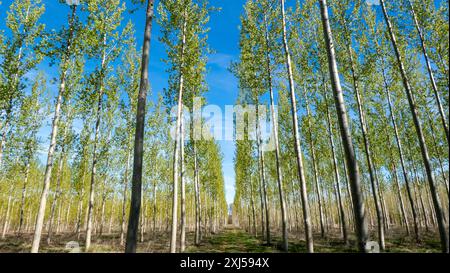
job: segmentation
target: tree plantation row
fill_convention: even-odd
[[[153,17],[153,0],[127,7],[123,1],[82,1],[81,5],[68,6],[63,0],[60,4],[69,10],[67,21],[59,30],[47,30],[40,20],[47,15],[42,1],[18,0],[11,3],[6,20],[7,29],[2,37],[1,73],[2,148],[1,153],[1,209],[2,239],[32,233],[29,251],[38,252],[42,245],[50,245],[58,234],[69,234],[87,251],[91,251],[93,240],[113,234],[113,240],[130,251],[136,251],[136,243],[144,240],[153,234],[174,231],[170,250],[175,251],[178,238],[180,251],[184,251],[186,231],[195,231],[195,243],[199,243],[203,234],[214,232],[221,227],[228,216],[221,165],[222,157],[216,141],[178,142],[175,151],[170,133],[170,107],[177,103],[178,81],[181,67],[186,73],[184,100],[200,94],[206,90],[204,79],[207,5],[191,2],[187,5],[179,1],[161,1],[158,9],[160,16],[157,22],[164,27],[160,41],[167,46],[170,79],[169,88],[146,107],[150,29]],[[147,7],[147,26],[141,67],[133,23],[123,21],[123,14],[136,7]],[[53,117],[46,165],[37,157],[43,141],[38,136],[38,132],[47,116]],[[41,72],[31,73],[46,57],[59,66],[59,77],[54,83]],[[48,88],[49,84],[58,84],[57,100],[49,99]],[[177,178],[181,182],[180,201],[171,202],[177,195]],[[187,62],[180,63],[178,53],[182,47]],[[185,45],[178,43],[178,36],[188,34],[190,39],[183,38]],[[181,15],[187,12],[197,15],[191,18]],[[185,29],[180,32],[180,21]],[[177,209],[181,209],[181,215],[177,216]]]
[[[449,252],[448,223],[448,146],[449,136],[447,120],[448,97],[448,4],[444,1],[380,1],[379,6],[362,1],[299,1],[286,6],[284,1],[266,1],[248,0],[241,17],[239,61],[231,68],[239,80],[239,103],[244,104],[259,104],[263,98],[268,99],[272,110],[272,120],[276,120],[273,108],[278,105],[278,125],[274,123],[275,152],[263,152],[260,128],[256,127],[257,141],[239,140],[235,156],[236,194],[233,206],[235,220],[255,235],[261,234],[268,245],[274,232],[282,235],[281,249],[289,250],[289,234],[302,233],[308,252],[314,252],[314,242],[318,237],[319,245],[327,237],[339,236],[343,245],[363,252],[370,251],[368,241],[376,241],[381,251],[388,250],[389,237],[399,233],[419,244],[424,236],[438,233],[442,252]]]
[[[50,29],[44,23],[47,1],[11,0],[0,4],[6,27],[0,31],[0,226],[2,234],[0,251],[61,251],[67,241],[78,241],[83,251],[158,252],[194,252],[219,233],[226,233],[229,225],[221,151],[217,140],[196,140],[191,129],[198,118],[184,119],[183,108],[193,109],[194,98],[201,97],[206,104],[208,47],[209,15],[219,11],[206,0],[86,0],[77,5],[59,1],[68,13],[57,29]],[[246,0],[241,15],[238,59],[228,67],[238,80],[239,86],[236,105],[256,105],[256,116],[260,105],[268,105],[275,150],[265,152],[261,124],[256,123],[245,131],[246,136],[255,133],[256,139],[237,140],[234,161],[236,193],[231,207],[233,224],[277,251],[299,251],[291,246],[301,244],[301,251],[313,252],[329,238],[338,237],[339,251],[369,252],[370,241],[377,241],[381,251],[387,251],[395,236],[411,242],[411,252],[425,240],[437,242],[426,250],[449,252],[448,123],[448,1],[328,1]],[[169,82],[153,101],[150,97],[149,57],[152,43],[161,43],[166,50],[164,58]],[[145,9],[145,18],[132,17],[145,23],[143,33],[136,33],[134,24],[125,16]],[[38,68],[44,61],[58,70],[52,77]],[[152,26],[159,25],[158,39],[152,40]],[[143,36],[142,45],[137,44],[136,35]],[[39,137],[46,125],[46,139]]]

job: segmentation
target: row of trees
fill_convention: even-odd
[[[33,234],[31,252],[39,252],[44,237],[49,246],[57,233],[72,234],[84,242],[85,251],[92,251],[91,240],[110,234],[129,252],[137,252],[137,242],[150,238],[150,234],[172,230],[171,251],[184,251],[186,246],[186,231],[195,231],[195,244],[199,243],[203,235],[219,230],[226,220],[227,213],[221,164],[222,156],[216,141],[192,141],[185,137],[189,132],[183,129],[184,120],[189,120],[180,107],[175,120],[170,111],[173,105],[183,103],[187,106],[194,96],[201,96],[207,89],[204,79],[206,56],[207,25],[209,8],[207,2],[186,0],[174,0],[160,1],[158,8],[163,35],[160,40],[166,47],[170,78],[168,87],[157,100],[147,105],[149,51],[154,8],[154,0],[134,2],[139,7],[146,6],[146,21],[142,54],[138,54],[133,23],[123,21],[124,13],[132,11],[120,0],[91,0],[68,6],[65,1],[59,1],[69,9],[67,21],[59,30],[48,30],[42,22],[46,10],[42,1],[16,0],[11,3],[6,20],[6,30],[0,35],[1,89],[0,105],[2,141],[0,147],[0,211],[3,237]],[[58,76],[52,79],[45,73],[36,73],[42,60],[58,68]],[[48,147],[43,147],[44,139],[39,138],[39,130],[49,133]],[[171,123],[176,123],[176,142],[170,137]],[[47,155],[45,165],[40,154],[44,148]],[[50,119],[51,127],[45,124]],[[182,191],[178,195],[179,183]]]
[[[267,243],[271,244],[271,233],[281,233],[282,249],[288,250],[289,232],[303,231],[308,252],[314,252],[314,236],[317,231],[322,238],[333,234],[336,227],[346,245],[350,242],[350,234],[355,233],[358,251],[365,252],[367,241],[376,239],[382,251],[386,248],[385,237],[401,230],[419,242],[423,232],[438,231],[443,252],[449,252],[448,223],[449,200],[448,189],[448,115],[444,109],[448,109],[448,2],[422,1],[380,1],[379,5],[372,5],[366,1],[300,1],[286,7],[285,1],[247,0],[241,19],[240,60],[231,68],[239,79],[239,102],[243,104],[270,103],[272,131],[276,150],[267,153],[261,150],[263,142],[258,126],[252,128],[258,137],[257,141],[239,140],[235,156],[236,194],[234,202],[235,220],[256,235],[261,234]],[[374,228],[377,234],[373,239],[370,233]],[[275,114],[275,104],[279,105],[277,118]]]

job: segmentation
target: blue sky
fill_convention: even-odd
[[[237,96],[237,80],[228,70],[231,61],[239,59],[239,32],[240,16],[245,0],[210,0],[210,5],[221,8],[221,10],[210,13],[209,47],[215,52],[209,56],[208,65],[207,82],[210,90],[205,94],[208,104],[216,104],[224,110],[224,106],[234,104]],[[149,71],[149,76],[151,88],[151,100],[155,100],[157,96],[167,85],[169,75],[165,72],[166,66],[162,60],[165,56],[165,48],[158,40],[160,33],[160,28],[155,19],[152,30],[151,53]],[[234,173],[233,160],[235,149],[233,141],[219,141],[223,155],[223,171],[225,182],[227,202],[232,203],[234,196]],[[56,0],[41,0],[45,4],[46,10],[41,20],[45,24],[48,31],[53,29],[58,30],[66,23],[69,10],[68,6],[61,4]],[[145,7],[142,6],[132,14],[125,12],[124,17],[124,24],[130,20],[134,23],[138,47],[142,45],[145,15]],[[40,159],[45,163],[51,120],[49,116],[38,134],[43,141]],[[13,0],[2,0],[0,6],[0,29],[5,30],[5,21],[6,13]],[[48,79],[57,78],[57,67],[50,67],[46,59],[38,66],[38,70],[44,70]],[[52,103],[57,90],[57,83],[48,85]],[[140,7],[132,4],[130,0],[125,0],[128,9]],[[37,72],[32,70],[27,77],[32,79]],[[158,16],[156,7],[160,1],[155,0],[155,15]],[[76,127],[81,125],[75,123]]]

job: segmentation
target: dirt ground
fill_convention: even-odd
[[[263,242],[261,237],[252,235],[241,229],[229,226],[217,233],[203,236],[200,246],[192,245],[193,239],[193,232],[187,232],[187,243],[186,252],[215,253],[249,253],[280,252],[280,236],[272,233],[272,243],[269,247]],[[401,252],[422,253],[440,252],[439,236],[434,232],[422,232],[421,242],[417,243],[410,237],[406,236],[401,230],[389,230],[386,237],[386,252],[397,253]],[[314,239],[315,252],[339,253],[356,252],[355,240],[354,236],[350,236],[350,244],[345,246],[340,237],[338,231],[328,232],[326,238],[320,238],[320,234],[315,234]],[[138,243],[138,252],[149,253],[163,253],[169,251],[169,232],[164,232],[146,233],[144,241]],[[83,235],[78,239],[76,235],[67,233],[54,235],[51,245],[47,244],[46,234],[42,238],[40,252],[69,252],[68,242],[76,242],[80,245],[80,252],[83,252],[84,240]],[[5,239],[0,240],[0,252],[25,253],[30,251],[33,234],[27,233],[19,236],[15,234],[8,234]],[[120,244],[120,235],[116,233],[100,236],[93,236],[90,252],[105,253],[118,252],[123,252],[123,248]],[[302,253],[306,252],[306,247],[302,232],[291,231],[289,235],[289,252],[295,252]],[[371,238],[376,238],[376,234],[372,234]]]

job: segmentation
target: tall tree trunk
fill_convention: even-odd
[[[262,183],[260,177],[259,177],[258,181],[260,202],[260,206],[261,222],[261,235],[264,241],[266,235],[265,230],[265,213],[264,211],[265,209],[263,197]],[[259,150],[258,152],[258,157],[259,155]]]
[[[3,225],[2,234],[2,239],[5,239],[6,234],[8,230],[10,218],[11,204],[12,203],[13,191],[14,188],[12,184],[9,191],[9,192],[7,204],[5,216]]]
[[[79,195],[79,201],[77,211],[77,223],[76,227],[75,232],[77,235],[77,239],[79,239],[81,230],[82,219],[83,207],[84,188],[84,174],[83,176],[83,183],[82,187],[81,192]]]
[[[253,188],[253,184],[251,180],[250,181],[250,199],[252,211],[252,215],[253,233],[256,238],[257,236],[256,218],[255,206],[254,197],[253,191],[254,192]]]
[[[137,244],[137,237],[141,197],[143,159],[144,151],[143,147],[144,139],[145,115],[146,107],[147,93],[149,84],[148,79],[148,70],[150,51],[150,45],[152,24],[153,14],[154,0],[147,0],[146,18],[143,45],[142,49],[141,70],[141,74],[139,91],[136,118],[136,124],[134,148],[133,175],[132,180],[132,190],[129,219],[127,233],[127,239],[125,252],[130,253],[136,252]]]
[[[200,224],[200,206],[199,201],[200,203],[199,188],[199,174],[197,156],[196,140],[193,138],[193,146],[194,168],[194,181],[195,213],[195,230],[194,241],[195,245],[199,245],[200,241],[200,236],[201,231]],[[194,129],[194,126],[190,127]]]
[[[47,198],[49,192],[51,175],[53,164],[53,157],[56,145],[56,139],[58,132],[58,128],[61,112],[60,114],[61,109],[62,99],[66,91],[66,78],[68,70],[67,67],[67,62],[69,57],[74,29],[73,27],[77,5],[71,5],[72,12],[69,24],[69,35],[65,52],[62,60],[61,69],[60,83],[52,125],[52,130],[50,139],[50,143],[48,151],[47,162],[44,177],[43,189],[41,194],[40,203],[37,215],[31,253],[38,253],[39,248],[46,208]]]
[[[311,119],[311,115],[309,106],[307,98],[305,93],[305,99],[307,112],[308,122],[309,144],[310,144],[311,156],[313,168],[313,172],[316,192],[318,202],[319,216],[321,235],[322,239],[323,238],[325,237],[324,218],[323,207],[322,203],[321,188],[319,182],[319,177],[316,157],[315,150],[315,146],[312,133],[311,126],[312,128]]]
[[[265,219],[265,225],[266,239],[267,245],[271,245],[270,226],[270,219],[268,203],[267,190],[266,182],[265,165],[264,152],[262,146],[263,145],[259,123],[261,119],[259,115],[259,102],[257,99],[256,106],[256,114],[257,118],[256,125],[257,143],[259,168],[260,179],[262,188],[263,200]]]
[[[328,103],[328,97],[326,94],[326,90],[324,90],[326,109],[327,118],[328,132],[331,149],[332,156],[333,160],[334,176],[334,182],[336,190],[338,203],[341,226],[343,239],[345,244],[348,244],[348,235],[344,207],[342,202],[340,184],[341,184],[340,179],[338,164],[336,156],[336,150],[334,142],[334,134],[332,126]],[[324,89],[326,86],[324,82]]]
[[[385,249],[385,238],[384,232],[385,226],[384,215],[382,205],[380,201],[380,195],[378,185],[377,177],[375,173],[376,171],[372,159],[372,155],[370,147],[370,143],[368,137],[368,132],[367,125],[365,119],[365,112],[364,112],[362,99],[360,93],[354,60],[350,44],[347,44],[347,52],[349,55],[349,60],[351,68],[351,72],[353,85],[355,93],[358,110],[359,119],[361,128],[364,146],[364,150],[367,162],[372,191],[377,218],[378,239],[381,251]]]
[[[283,42],[285,57],[286,66],[288,74],[292,117],[295,142],[295,149],[297,162],[297,166],[298,176],[300,183],[300,189],[302,204],[304,225],[305,227],[305,235],[306,239],[307,249],[309,253],[313,253],[314,251],[313,237],[311,224],[309,203],[307,193],[306,180],[305,180],[301,147],[299,133],[295,89],[291,62],[291,58],[288,44],[285,14],[285,1],[281,0],[281,5],[283,36]]]
[[[111,205],[110,214],[110,218],[108,230],[108,234],[112,234],[112,230],[114,219],[115,209],[116,205],[115,207],[116,199],[116,195],[114,194]]]
[[[182,101],[183,97],[184,80],[184,76],[183,72],[184,64],[186,40],[187,18],[187,11],[184,12],[183,24],[181,33],[182,37],[181,54],[180,59],[179,74],[180,72],[179,78],[178,103],[177,116],[175,138],[175,143],[173,161],[173,192],[172,215],[172,224],[171,231],[170,252],[172,253],[176,253],[176,249],[177,225],[178,195],[178,188],[179,166],[180,145],[182,145],[180,138],[181,132],[181,126],[182,120],[184,116],[182,107],[183,103]]]
[[[345,179],[346,189],[346,193],[349,200],[348,201],[348,206],[350,210],[350,213],[348,213],[349,217],[349,222],[351,222],[351,218],[350,215],[352,215],[354,220],[354,212],[353,203],[350,186],[349,179],[349,175],[347,169],[347,165],[345,162],[345,157],[343,166],[345,175],[344,177]],[[342,146],[342,142],[340,141],[338,141],[339,145],[339,149],[342,154],[344,155],[344,151]],[[355,224],[353,221],[353,229],[356,229]]]
[[[73,201],[72,196],[70,196],[68,205],[66,211],[64,223],[63,228],[64,226],[64,231],[67,231],[71,225],[69,215],[70,217],[70,213],[72,204]]]
[[[146,205],[144,201],[144,192],[142,192],[141,195],[141,204],[144,204],[144,209],[141,209],[140,214],[141,214],[140,219],[140,229],[139,227],[140,235],[140,241],[141,243],[144,242],[145,229],[144,228],[145,217],[146,209]],[[141,190],[143,191],[144,189],[142,186]]]
[[[413,186],[417,195],[418,202],[420,206],[420,208],[422,211],[423,222],[427,233],[428,231],[429,233],[429,220],[428,218],[429,214],[425,207],[423,200],[418,174],[415,161],[414,160],[411,154],[410,155],[411,165],[413,180],[414,178],[413,185]],[[412,154],[412,151],[410,146],[410,150]]]
[[[269,86],[271,115],[273,128],[273,134],[275,145],[275,154],[277,174],[277,181],[280,203],[281,212],[282,230],[282,248],[284,251],[288,251],[288,237],[287,226],[286,207],[283,188],[283,183],[281,166],[280,159],[280,152],[278,134],[278,121],[276,118],[275,111],[273,90],[272,83],[272,76],[270,59],[269,44],[269,39],[267,21],[266,16],[264,16],[265,33],[266,49],[266,58],[267,78]]]
[[[319,0],[320,5],[323,28],[324,33],[328,59],[330,76],[334,95],[336,110],[343,144],[345,153],[347,168],[349,172],[349,176],[354,210],[355,222],[358,244],[358,248],[360,252],[366,252],[366,243],[368,239],[368,231],[367,222],[365,214],[364,203],[361,188],[359,171],[353,145],[348,123],[347,112],[344,100],[337,67],[333,40],[328,15],[328,9],[326,0]]]
[[[157,212],[157,203],[156,186],[156,181],[154,181],[153,184],[153,234],[156,235],[156,230]]]
[[[397,60],[399,68],[402,78],[409,105],[420,146],[422,156],[427,176],[431,194],[433,199],[433,203],[438,222],[442,252],[447,253],[449,252],[449,239],[443,213],[435,184],[434,178],[431,167],[431,163],[429,158],[428,149],[425,140],[421,124],[418,115],[411,87],[405,69],[403,62],[392,27],[385,5],[384,0],[380,0],[383,13]]]
[[[85,252],[89,251],[91,240],[93,224],[94,205],[95,193],[95,181],[97,162],[98,158],[98,154],[97,150],[100,131],[100,126],[102,113],[103,103],[103,96],[104,92],[103,81],[105,68],[106,58],[106,42],[107,38],[106,34],[103,34],[103,48],[101,67],[101,75],[98,83],[98,100],[97,107],[96,120],[94,132],[94,141],[91,172],[90,191],[88,205],[87,227],[86,229]]]
[[[402,172],[405,183],[406,188],[409,202],[413,218],[415,238],[417,242],[421,239],[420,238],[418,223],[417,214],[414,203],[412,192],[410,187],[410,183],[406,169],[403,150],[401,142],[398,131],[395,114],[393,110],[393,105],[391,99],[390,92],[385,74],[384,67],[384,63],[382,66],[382,73],[384,84],[385,90],[387,97],[389,110],[390,114],[390,118],[393,126],[395,135],[396,143],[399,154]]]
[[[50,211],[50,214],[48,222],[48,229],[47,244],[50,245],[51,243],[52,234],[53,230],[53,224],[55,212],[60,193],[61,184],[61,180],[63,168],[63,163],[64,159],[63,157],[64,149],[62,149],[61,154],[59,161],[57,173],[57,183],[55,191],[55,194],[52,203]]]
[[[131,155],[131,151],[129,151],[127,157],[127,161],[125,169],[124,178],[123,198],[122,201],[121,221],[120,243],[122,247],[125,243],[125,227],[126,223],[125,219],[126,215],[126,207],[128,188],[128,174],[130,162]]]
[[[181,218],[180,247],[180,252],[184,252],[185,251],[186,243],[186,190],[185,179],[184,174],[185,176],[184,154],[184,115],[183,115],[181,120],[180,131],[180,167],[181,171],[180,175],[181,189]]]
[[[422,28],[420,26],[411,0],[408,1],[415,26],[418,33],[423,55],[426,63],[428,73],[434,94],[435,96],[436,102],[441,119],[442,123],[446,136],[448,145],[450,143],[449,128],[448,128],[446,115],[445,115],[439,94],[433,73],[425,44]]]
[[[25,169],[25,175],[22,190],[21,196],[21,200],[19,216],[19,221],[18,234],[20,235],[22,231],[23,222],[24,218],[24,214],[26,199],[26,194],[28,181],[29,177],[30,168],[30,164],[29,161],[26,165]]]
[[[101,207],[100,212],[101,210],[100,219],[99,236],[100,238],[103,234],[104,223],[105,213],[106,197],[107,197],[106,193],[103,193],[101,201]]]
[[[406,211],[402,194],[401,188],[398,177],[397,172],[397,170],[394,158],[392,152],[392,150],[389,146],[388,150],[389,149],[390,156],[392,167],[392,173],[396,188],[397,188],[397,194],[398,196],[402,220],[406,230],[408,237],[410,234],[410,230],[409,226],[408,215]],[[386,135],[388,136],[388,143],[390,143],[390,139],[388,134],[386,131]]]

